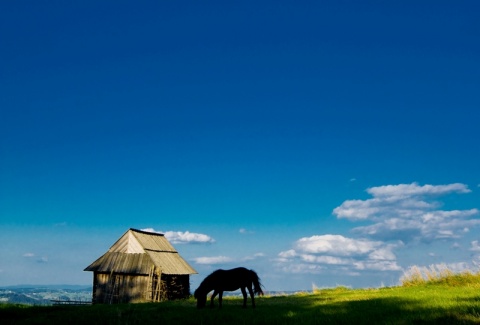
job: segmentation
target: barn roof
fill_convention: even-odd
[[[89,271],[107,273],[114,272],[118,273],[141,274],[149,274],[152,266],[158,267],[163,274],[182,275],[197,273],[179,254],[168,241],[163,234],[147,232],[131,228],[111,246],[109,250],[85,269],[85,271]]]

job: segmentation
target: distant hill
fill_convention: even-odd
[[[92,298],[92,287],[83,285],[30,285],[19,285],[0,287],[0,303],[22,304],[35,305],[53,305],[52,300],[69,300],[90,302]],[[300,292],[301,291],[269,291],[265,294],[272,295],[288,295]],[[225,292],[224,296],[242,297],[242,293],[238,290],[233,292]]]
[[[0,285],[0,290],[3,289],[16,289],[35,288],[39,288],[54,289],[58,290],[63,289],[78,290],[82,290],[86,289],[91,290],[93,286],[89,285],[78,285],[60,284],[50,285],[28,284],[19,284],[21,285],[1,286]]]
[[[92,295],[92,288],[84,286],[76,285],[19,285],[15,286],[11,286],[0,288],[0,303],[26,304],[35,305],[51,305],[53,300],[60,300],[91,301]]]

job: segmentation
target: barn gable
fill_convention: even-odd
[[[105,254],[88,266],[85,270],[94,272],[93,301],[97,303],[152,301],[185,297],[189,295],[189,275],[197,273],[178,253],[168,241],[163,234],[153,233],[133,229],[129,229],[126,233],[115,242]]]
[[[130,229],[113,245],[112,246],[108,251],[110,252],[127,253],[145,253],[144,249],[138,240],[135,236],[135,232]]]

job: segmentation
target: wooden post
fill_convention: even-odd
[[[116,296],[115,292],[118,285],[117,276],[111,270],[110,277],[110,278],[107,284],[108,289],[109,293],[109,299],[108,303],[111,304],[114,302],[114,297]],[[107,298],[108,300],[108,297]]]
[[[147,286],[145,292],[145,300],[148,301],[153,301],[154,296],[153,293],[153,278],[155,265],[150,268],[147,284]]]
[[[161,282],[161,270],[160,270],[156,272],[157,277],[156,288],[156,297],[155,302],[157,302],[161,301],[161,289],[162,291]]]

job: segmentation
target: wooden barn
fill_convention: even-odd
[[[111,246],[109,250],[84,270],[93,272],[93,303],[107,303],[154,302],[185,298],[190,295],[190,282],[189,276],[197,273],[179,254],[169,242],[163,234],[153,233],[134,229],[130,229]]]

